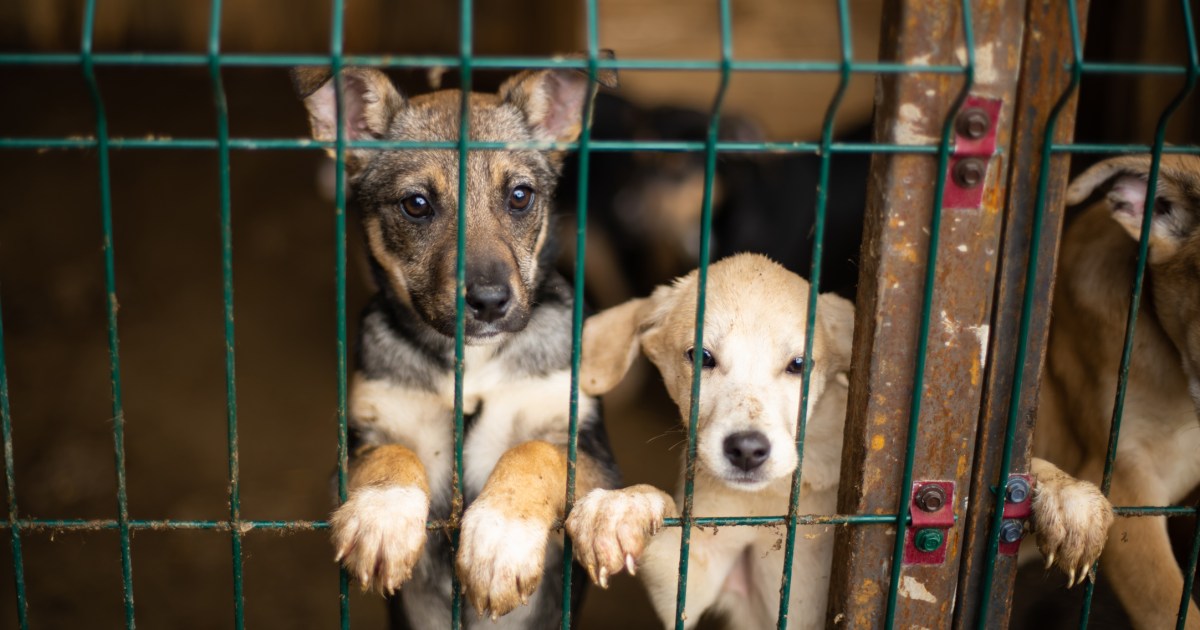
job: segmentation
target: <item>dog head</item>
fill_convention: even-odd
[[[354,147],[344,152],[348,194],[361,210],[370,256],[397,299],[412,307],[425,322],[444,335],[453,336],[455,323],[459,182],[459,153],[453,149],[378,150]],[[550,229],[551,204],[562,165],[562,151],[519,150],[471,150],[466,167],[465,331],[468,344],[495,341],[526,326],[544,270],[540,260]],[[496,94],[469,94],[470,139],[482,142],[572,142],[581,133],[583,107],[596,91],[584,74],[570,68],[525,71],[507,80]],[[343,139],[351,141],[458,141],[461,121],[461,93],[454,89],[408,98],[402,95],[382,72],[368,68],[347,68],[341,72]],[[292,76],[308,110],[313,138],[327,142],[336,140],[339,107],[334,80],[322,69],[297,69]],[[616,84],[613,73],[600,73],[603,84]]]
[[[1181,354],[1193,400],[1200,414],[1200,267],[1200,157],[1185,155],[1164,155],[1161,160],[1157,190],[1152,211],[1147,278],[1156,316],[1167,334]],[[1140,239],[1144,219],[1151,157],[1145,154],[1111,159],[1091,167],[1072,182],[1067,192],[1067,203],[1081,203],[1102,187],[1107,186],[1106,202],[1114,218],[1135,241]]]
[[[731,487],[754,491],[793,472],[797,463],[794,437],[800,405],[802,371],[807,360],[812,366],[807,413],[810,418],[830,379],[849,369],[854,315],[852,303],[831,293],[819,297],[812,356],[804,356],[809,283],[760,254],[739,254],[713,264],[709,269],[703,347],[693,349],[698,275],[695,271],[655,291],[650,298],[636,299],[593,316],[585,323],[580,389],[595,396],[607,392],[621,380],[640,348],[659,369],[669,392],[685,419],[690,410],[694,353],[702,353],[703,363],[697,430],[698,457],[704,470]]]

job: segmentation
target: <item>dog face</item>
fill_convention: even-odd
[[[357,148],[345,151],[348,192],[361,210],[370,256],[384,273],[396,298],[411,307],[442,335],[453,336],[455,323],[459,180],[459,153],[454,149],[374,150]],[[551,204],[563,157],[561,152],[530,150],[471,151],[466,164],[466,341],[473,344],[495,341],[526,326],[543,270],[539,261],[550,230]],[[584,102],[595,93],[586,76],[573,70],[524,71],[503,84],[497,94],[472,93],[469,99],[471,140],[502,142],[542,141],[571,142],[580,135]],[[384,74],[375,69],[353,68],[342,71],[344,136],[347,140],[454,141],[459,140],[461,93],[453,89],[410,98],[403,97]],[[337,104],[334,81],[320,70],[299,69],[293,76],[309,112],[313,138],[323,141],[336,140]],[[601,75],[604,82],[613,83],[612,75]]]
[[[618,384],[640,347],[660,371],[668,390],[686,420],[690,408],[694,352],[704,357],[697,427],[698,459],[708,473],[732,487],[753,491],[793,472],[798,462],[794,443],[804,361],[813,362],[807,413],[810,417],[829,379],[849,368],[854,313],[852,303],[832,294],[820,295],[812,356],[803,356],[809,283],[763,256],[743,253],[715,263],[709,268],[703,348],[693,348],[698,274],[694,271],[668,286],[659,287],[651,297],[628,302],[591,317],[585,325],[581,374],[582,389],[589,394],[602,394]]]
[[[1147,280],[1158,320],[1180,353],[1193,400],[1200,415],[1200,158],[1188,155],[1164,155],[1161,160],[1158,186],[1151,223]],[[1067,193],[1067,202],[1072,205],[1082,202],[1103,186],[1108,186],[1106,202],[1115,220],[1136,240],[1140,239],[1147,194],[1148,178],[1151,162],[1150,155],[1120,157],[1095,165],[1072,182]]]

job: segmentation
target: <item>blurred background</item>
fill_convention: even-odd
[[[228,493],[217,155],[214,151],[113,150],[111,161],[130,514],[137,519],[225,519]],[[96,152],[90,150],[0,151],[0,283],[20,516],[34,518],[115,518],[116,508]],[[247,519],[325,519],[331,508],[330,478],[335,465],[334,218],[322,152],[238,150],[231,155],[242,515]],[[206,628],[228,626],[233,616],[229,535],[213,531],[141,531],[132,538],[133,575],[138,624],[146,628]],[[115,532],[41,532],[22,536],[31,623],[42,628],[117,627],[123,622],[118,538]],[[338,615],[337,574],[326,532],[250,532],[245,538],[245,611],[250,627],[333,627]],[[112,136],[212,138],[217,126],[207,69],[200,67],[98,67]],[[623,58],[716,59],[720,51],[716,4],[687,0],[599,0],[599,44]],[[608,428],[627,482],[674,487],[683,438],[676,411],[645,364],[607,403]],[[734,75],[725,105],[737,139],[816,140],[837,78],[830,74],[747,73]],[[95,115],[78,66],[0,67],[0,138],[94,136]],[[733,46],[737,58],[837,61],[840,52],[834,0],[733,0]],[[719,79],[714,72],[623,72],[606,124],[612,137],[699,139],[695,128],[679,130],[680,120],[706,120]],[[457,54],[458,2],[353,0],[346,4],[345,39],[348,54]],[[474,8],[476,54],[546,55],[585,49],[583,4],[543,0],[492,0]],[[100,0],[96,20],[96,51],[205,52],[208,35],[209,3],[154,0]],[[223,52],[328,52],[331,13],[328,0],[227,0],[221,26]],[[1177,91],[1181,77],[1090,77],[1083,86],[1077,140],[1149,143],[1158,113]],[[1090,16],[1088,58],[1179,63],[1185,59],[1178,6],[1171,3],[1095,3]],[[307,119],[283,69],[223,69],[234,137],[294,138],[307,136]],[[77,0],[10,0],[0,4],[0,51],[78,51],[83,4]],[[1074,618],[1079,592],[1064,596],[1059,575],[1031,569],[1022,573],[1014,627],[1048,627]],[[657,626],[638,582],[621,576],[608,591],[591,590],[580,626],[649,628]],[[684,246],[673,259],[637,278],[611,264],[596,273],[619,277],[617,288],[589,292],[597,306],[606,306],[695,265]],[[853,134],[871,121],[875,77],[857,75],[836,118],[838,133]],[[854,59],[876,58],[882,0],[851,0]],[[637,166],[683,200],[697,162],[650,158]],[[350,220],[349,325],[371,292],[355,224]],[[0,544],[0,628],[15,627],[10,547]],[[599,217],[628,182],[603,167],[593,174],[594,211]],[[723,158],[719,183],[734,202],[742,164],[758,175],[772,158]],[[382,627],[384,607],[379,598],[353,592],[352,613],[356,627]],[[1171,126],[1170,141],[1195,143],[1194,98]],[[408,93],[427,91],[434,76],[423,70],[399,70],[391,74]],[[768,204],[810,203],[815,191],[798,183],[775,191]],[[1102,590],[1093,621],[1127,626]],[[849,205],[862,195],[861,165],[847,164]],[[507,73],[479,72],[476,89],[494,89]],[[570,185],[562,195],[564,227],[572,228]],[[853,220],[848,222],[846,257],[856,256]],[[635,238],[618,221],[610,239]],[[1190,521],[1174,518],[1172,527],[1190,537]],[[440,82],[453,87],[458,77],[450,67]]]

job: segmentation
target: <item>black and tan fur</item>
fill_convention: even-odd
[[[459,154],[453,149],[379,150],[352,148],[345,152],[348,198],[361,214],[372,271],[380,288],[363,315],[350,397],[353,449],[347,501],[334,512],[330,523],[338,559],[363,587],[396,597],[401,626],[448,628],[451,608],[451,570],[458,571],[467,600],[501,627],[540,628],[554,626],[561,610],[561,533],[551,529],[564,515],[570,364],[572,290],[549,266],[552,202],[563,159],[562,152],[518,149],[470,152],[467,163],[464,409],[464,510],[457,558],[452,556],[447,532],[425,529],[426,520],[451,518],[454,398],[454,352]],[[497,94],[470,93],[470,138],[482,141],[574,141],[581,131],[583,106],[595,91],[584,75],[570,69],[521,72],[503,84]],[[407,99],[377,69],[349,68],[340,73],[345,140],[456,141],[459,137],[461,92],[450,89]],[[580,398],[578,493],[615,484],[616,474],[596,400],[583,394]],[[293,77],[308,109],[314,139],[332,142],[336,137],[335,82],[322,70],[298,69]]]

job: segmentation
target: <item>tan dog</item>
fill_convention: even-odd
[[[765,257],[744,253],[712,264],[708,277],[702,376],[693,516],[777,516],[787,513],[791,477],[797,463],[794,436],[800,400],[809,283]],[[661,621],[673,627],[681,530],[673,528],[657,533],[666,517],[677,515],[676,500],[652,486],[638,485],[619,490],[594,490],[575,505],[566,523],[578,558],[601,586],[622,569],[640,572]],[[690,406],[697,276],[695,271],[645,298],[634,300],[591,317],[585,326],[581,386],[584,392],[597,396],[612,389],[622,378],[640,348],[658,368],[686,426]],[[781,528],[723,527],[719,531],[694,529],[690,549],[686,625],[692,628],[707,610],[724,614],[732,628],[765,628],[776,624],[783,557]],[[799,514],[835,514],[847,394],[844,375],[850,364],[855,309],[849,301],[828,293],[818,298],[806,434]],[[1108,506],[1094,484],[1076,481],[1045,461],[1034,460],[1034,506],[1039,526],[1038,545],[1064,569],[1081,571],[1100,554],[1112,515],[1104,510],[1089,512],[1074,509],[1078,503]],[[803,526],[796,538],[788,628],[824,627],[833,538],[832,526]]]
[[[1150,157],[1128,156],[1100,163],[1079,176],[1068,189],[1067,202],[1076,205],[1107,186],[1107,199],[1083,211],[1064,235],[1053,307],[1053,320],[1035,438],[1035,452],[1082,478],[1099,481],[1103,470],[1146,195]],[[1196,367],[1200,364],[1200,232],[1200,159],[1189,156],[1163,156],[1152,225],[1145,293],[1138,318],[1110,499],[1117,505],[1168,505],[1182,500],[1200,481],[1200,432],[1195,411],[1200,404]],[[1103,567],[1121,601],[1139,628],[1174,627],[1184,579],[1172,553],[1164,517],[1119,518],[1103,554]],[[1200,613],[1192,602],[1186,628],[1200,630]],[[1075,508],[1085,513],[1097,507],[1081,503]]]
[[[793,437],[800,403],[808,282],[761,255],[743,254],[714,263],[709,269],[707,297],[693,516],[776,516],[787,512],[791,478],[798,460]],[[677,515],[675,500],[656,488],[640,485],[618,490],[592,491],[576,505],[566,523],[579,558],[600,585],[623,567],[640,571],[660,620],[673,626],[681,530],[672,527],[651,538],[665,517]],[[697,273],[693,272],[670,285],[658,288],[650,298],[634,300],[591,317],[585,326],[581,386],[586,393],[601,394],[619,383],[640,347],[660,371],[686,422],[691,392]],[[781,528],[723,527],[718,531],[695,529],[691,540],[686,618],[688,627],[694,626],[706,610],[722,611],[736,627],[759,628],[774,624],[783,559]],[[835,513],[846,397],[844,373],[849,367],[854,306],[842,297],[821,295],[813,351],[800,513]],[[833,536],[832,526],[802,527],[795,548],[792,619],[799,628],[817,626],[824,615]]]

